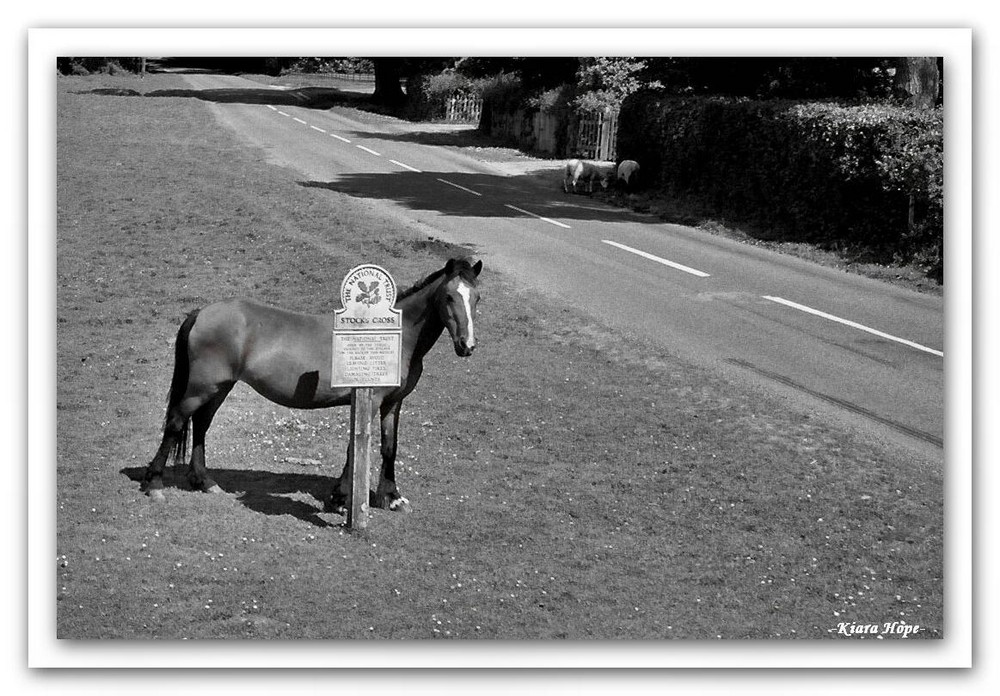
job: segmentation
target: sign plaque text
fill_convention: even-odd
[[[402,320],[400,310],[395,309],[396,287],[392,277],[382,268],[372,264],[364,264],[353,269],[344,277],[340,293],[342,308],[334,314],[332,387],[370,387],[399,386],[401,381],[401,352]]]

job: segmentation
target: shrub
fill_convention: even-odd
[[[64,75],[89,75],[94,73],[116,75],[124,73],[138,73],[142,67],[141,58],[133,57],[58,57],[57,62],[57,71]]]
[[[668,193],[698,198],[720,214],[755,225],[764,234],[778,238],[821,243],[827,246],[863,246],[883,258],[895,256],[911,259],[939,251],[942,235],[942,112],[913,110],[894,106],[842,106],[835,104],[700,97],[667,97],[649,91],[637,93],[625,101],[619,121],[618,157],[638,160],[646,173]]]
[[[445,118],[448,100],[453,96],[474,92],[475,86],[472,80],[451,70],[446,70],[439,73],[425,75],[419,74],[407,78],[407,102],[404,116],[412,120],[431,120]]]
[[[491,128],[492,113],[505,114],[513,114],[521,105],[526,96],[520,77],[510,73],[500,73],[477,82],[477,86],[483,99],[483,106],[478,129],[482,132],[489,133]]]
[[[374,64],[370,59],[356,58],[336,58],[302,57],[295,60],[288,68],[289,72],[314,73],[372,74],[374,70]]]

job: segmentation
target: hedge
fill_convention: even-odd
[[[938,260],[943,236],[943,115],[941,110],[916,110],[886,105],[845,106],[829,103],[749,100],[714,97],[672,97],[641,91],[624,100],[619,119],[618,158],[638,160],[647,180],[672,195],[695,198],[720,215],[751,224],[768,237],[838,246],[860,246],[897,260]]]

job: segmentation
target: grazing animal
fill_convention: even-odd
[[[626,189],[632,189],[636,187],[638,183],[639,172],[640,168],[639,164],[633,160],[624,160],[617,166],[617,181],[619,186]]]
[[[194,424],[188,481],[195,490],[222,492],[205,469],[205,437],[216,412],[237,382],[244,382],[271,401],[292,408],[313,409],[347,405],[351,402],[351,388],[331,387],[333,315],[307,315],[237,299],[211,304],[189,314],[178,331],[175,349],[175,362],[160,446],[146,470],[142,486],[153,500],[163,500],[163,471],[171,452],[177,465],[186,457],[189,424]],[[398,422],[402,401],[418,384],[426,354],[446,329],[457,355],[468,358],[476,347],[474,319],[479,298],[478,279],[483,263],[451,258],[445,266],[399,294],[395,305],[402,315],[401,386],[374,388],[372,402],[381,419],[381,476],[372,504],[378,507],[409,511],[409,502],[398,492],[394,473]],[[349,446],[348,460],[323,507],[327,511],[344,512],[351,493]]]
[[[614,175],[615,167],[613,163],[598,162],[578,159],[571,159],[566,163],[563,181],[563,190],[568,194],[571,190],[575,193],[580,182],[586,182],[588,193],[592,193],[595,179],[599,180],[600,185],[606,189]]]

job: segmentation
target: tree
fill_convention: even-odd
[[[388,106],[396,107],[401,105],[405,102],[406,96],[403,91],[400,82],[403,75],[404,59],[400,58],[373,58],[375,81],[375,86],[373,98],[375,102]]]
[[[455,67],[459,73],[473,79],[497,76],[502,73],[517,75],[521,84],[527,93],[534,94],[574,81],[581,60],[574,57],[469,57],[460,59]]]
[[[414,85],[419,83],[421,76],[454,67],[458,59],[454,58],[428,57],[412,58],[383,57],[370,59],[374,65],[375,81],[375,90],[372,99],[377,103],[394,108],[403,107],[408,100],[409,94],[403,91],[401,81],[406,79],[407,85]]]
[[[940,59],[933,57],[907,57],[897,59],[896,66],[895,85],[897,92],[907,105],[922,109],[933,108],[939,99],[941,83],[941,72],[939,66]]]
[[[625,97],[644,86],[638,76],[646,67],[646,62],[640,59],[611,57],[597,57],[595,58],[581,58],[575,75],[577,96],[575,100],[576,105],[587,111],[603,111],[609,109],[616,112]]]
[[[704,57],[650,58],[646,60],[647,68],[639,78],[648,82],[656,80],[674,93],[717,94],[742,97],[807,99],[880,100],[890,98],[892,91],[892,80],[889,69],[895,66],[894,59],[874,57],[766,57]]]

